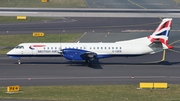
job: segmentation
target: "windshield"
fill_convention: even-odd
[[[15,49],[24,49],[24,46],[16,46]]]

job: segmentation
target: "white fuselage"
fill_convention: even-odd
[[[151,43],[147,38],[148,37],[143,37],[145,38],[141,38],[132,40],[118,42],[112,43],[23,43],[17,46],[23,46],[20,48],[15,48],[8,52],[7,55],[12,56],[17,56],[21,57],[26,56],[60,56],[59,52],[63,49],[70,49],[68,48],[74,49],[78,49],[96,53],[97,55],[101,55],[120,56],[131,56],[142,55],[152,53],[153,53],[158,50],[157,49],[149,47],[148,45]]]

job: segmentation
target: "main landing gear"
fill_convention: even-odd
[[[91,65],[90,60],[85,60],[86,65],[90,67]]]

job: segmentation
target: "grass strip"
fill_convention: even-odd
[[[83,8],[87,7],[85,1],[83,0],[49,0],[49,2],[40,2],[43,0],[1,0],[0,3],[0,7],[26,7],[26,8],[30,7],[37,8],[44,8],[42,7],[47,8]]]
[[[60,42],[60,38],[61,40],[61,42],[74,42],[83,34],[77,33],[72,33],[68,34],[45,34],[45,36],[43,37],[33,37],[32,34],[18,35],[0,35],[0,46],[5,48],[0,48],[0,54],[6,54],[10,49],[7,47],[14,47],[21,43],[36,42],[43,42],[41,43],[48,42]]]
[[[27,19],[23,20],[25,19],[21,20],[18,20],[16,16],[0,16],[0,23],[4,23],[15,22],[27,22],[40,21],[46,21],[53,20],[64,19],[66,18],[57,18],[43,17],[27,17]]]
[[[179,4],[180,2],[180,0],[172,0],[177,3],[175,4]]]
[[[165,89],[158,90],[146,89],[138,90],[138,85],[84,85],[80,86],[33,86],[21,87],[22,93],[12,94],[6,94],[6,87],[0,87],[0,99],[12,99],[29,100],[33,100],[52,101],[179,101],[180,99],[179,95],[180,93],[180,85],[169,85],[170,89],[164,90]]]

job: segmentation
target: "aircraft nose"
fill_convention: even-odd
[[[10,51],[5,54],[7,55],[11,54],[10,53]]]
[[[5,54],[9,55],[13,52],[12,51],[11,49],[10,51]]]

